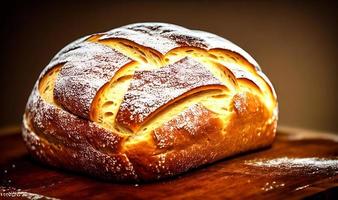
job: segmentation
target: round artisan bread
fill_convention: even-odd
[[[238,153],[271,145],[275,136],[278,113],[276,95],[272,85],[253,58],[236,45],[216,35],[202,31],[190,30],[176,25],[161,23],[138,23],[125,26],[103,33],[94,34],[80,39],[68,45],[55,56],[42,72],[29,98],[23,119],[23,137],[31,154],[39,160],[50,165],[85,173],[105,179],[125,181],[143,181],[159,179],[176,175],[191,169]]]

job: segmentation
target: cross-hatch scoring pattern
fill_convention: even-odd
[[[233,96],[240,91],[249,91],[259,96],[268,108],[269,111],[274,105],[274,98],[270,87],[260,75],[256,71],[254,67],[236,53],[222,49],[214,49],[206,50],[194,47],[181,47],[173,49],[164,55],[153,49],[139,45],[131,41],[123,39],[110,39],[100,40],[100,35],[95,35],[88,38],[86,42],[93,42],[108,46],[132,59],[133,61],[121,67],[115,74],[110,81],[100,88],[92,102],[89,115],[90,120],[98,123],[104,127],[124,135],[140,135],[146,137],[150,131],[155,129],[191,106],[197,103],[201,104],[218,115],[221,120],[227,120],[231,112],[231,101]],[[189,91],[184,91],[173,99],[166,99],[169,101],[162,101],[163,105],[157,105],[157,109],[152,111],[146,118],[135,126],[129,126],[122,123],[124,119],[117,120],[121,104],[125,105],[121,109],[128,107],[125,95],[128,94],[128,89],[135,80],[133,80],[134,74],[138,72],[152,71],[166,68],[171,65],[185,58],[186,57],[199,63],[206,68],[219,83],[213,85],[219,85],[224,87],[208,87],[208,85],[198,85],[203,89],[195,90],[191,87]],[[61,63],[50,70],[41,80],[39,86],[40,95],[48,102],[58,106],[58,103],[54,100],[53,95],[55,81],[63,65]],[[197,92],[189,92],[193,90]]]

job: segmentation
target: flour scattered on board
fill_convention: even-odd
[[[265,184],[261,189],[261,190],[265,191],[269,191],[272,190],[282,187],[286,186],[285,185],[285,183],[279,183],[275,181],[271,182],[266,182]]]
[[[279,157],[281,158],[268,159],[264,159],[250,160],[245,162],[246,165],[248,165],[260,167],[276,167],[285,169],[290,168],[288,169],[295,168],[308,168],[325,169],[329,169],[338,170],[338,158],[335,158],[327,159],[315,157],[303,158],[297,158]]]
[[[57,198],[49,197],[41,195],[34,193],[23,191],[20,189],[18,189],[10,187],[6,187],[0,186],[0,196],[1,198],[16,199],[27,199],[38,200],[42,199],[49,200],[58,200]]]

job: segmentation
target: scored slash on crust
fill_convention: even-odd
[[[135,132],[148,120],[162,110],[180,100],[194,94],[202,91],[215,90],[223,90],[227,88],[217,79],[201,64],[187,57],[175,63],[159,69],[150,71],[136,71],[128,89],[124,95],[124,99],[121,104],[116,119],[118,123]]]

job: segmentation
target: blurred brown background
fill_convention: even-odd
[[[195,29],[200,29],[215,33],[228,39],[237,44],[251,54],[259,63],[276,88],[279,100],[280,118],[280,124],[334,132],[338,132],[337,95],[338,88],[337,73],[338,64],[337,53],[337,4],[332,1],[206,1],[97,1],[90,2],[76,1],[65,3],[36,1],[28,3],[13,2],[1,8],[1,78],[0,127],[5,127],[19,125],[26,101],[35,82],[40,72],[53,56],[58,51],[68,43],[82,36],[92,33],[104,31],[123,25],[135,22],[153,21],[168,22]]]

